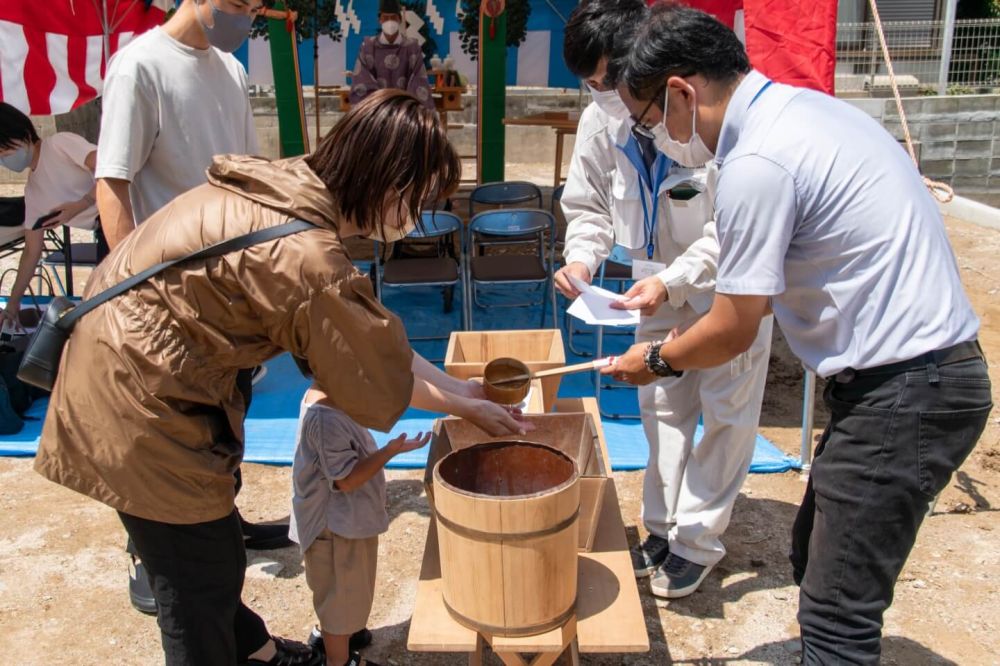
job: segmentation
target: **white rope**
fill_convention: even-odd
[[[891,86],[904,134],[906,147],[912,160],[919,170],[919,163],[914,150],[913,143],[904,110],[881,21],[875,0],[868,0],[872,12],[883,55],[889,76]],[[954,198],[954,192],[948,184],[930,179],[926,176],[922,176],[924,183],[936,199],[942,203],[947,203]]]

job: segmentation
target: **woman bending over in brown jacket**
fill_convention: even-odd
[[[424,203],[450,195],[458,186],[461,164],[435,114],[403,91],[379,90],[344,116],[310,156],[273,161],[249,156],[218,156],[208,171],[208,182],[178,197],[130,234],[95,271],[84,296],[91,296],[151,266],[252,231],[303,218],[316,228],[206,260],[181,263],[101,306],[78,321],[63,357],[34,468],[48,479],[89,496],[117,510],[151,577],[167,664],[225,666],[247,658],[243,645],[263,645],[264,622],[240,602],[246,556],[234,504],[234,472],[242,459],[245,401],[236,384],[236,374],[286,351],[307,362],[319,386],[337,407],[365,427],[388,431],[409,405],[468,418],[493,435],[517,433],[529,427],[504,409],[483,399],[480,387],[447,376],[411,350],[402,322],[376,300],[369,280],[352,265],[342,242],[351,235],[397,241],[415,227]]]

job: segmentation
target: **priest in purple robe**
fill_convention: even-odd
[[[379,35],[366,38],[361,46],[352,78],[350,102],[356,104],[378,89],[388,88],[402,89],[412,94],[430,110],[435,108],[419,43],[400,34],[402,11],[399,0],[379,0],[379,20],[382,29]]]

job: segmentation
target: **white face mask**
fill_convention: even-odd
[[[626,120],[630,118],[630,113],[618,94],[616,90],[612,89],[607,91],[598,91],[588,84],[589,89],[593,100],[601,110],[605,112],[610,117],[620,121]]]
[[[32,148],[32,144],[22,144],[18,149],[11,153],[0,157],[0,164],[13,171],[17,172],[21,172],[28,168],[31,164],[33,156]]]
[[[383,33],[387,36],[394,36],[399,32],[400,24],[398,21],[392,20],[387,20],[382,25],[382,29]]]
[[[417,227],[410,218],[407,210],[397,210],[394,205],[390,205],[383,212],[383,218],[380,223],[376,224],[366,236],[367,238],[387,244],[401,240]],[[405,216],[406,222],[402,225],[398,224],[400,215]]]
[[[666,155],[672,160],[682,166],[692,168],[701,167],[714,158],[714,154],[705,144],[697,132],[696,121],[697,104],[692,107],[692,137],[688,142],[684,143],[675,140],[671,137],[665,124],[668,105],[669,85],[665,91],[664,112],[660,122],[655,125],[651,130],[654,136],[654,144],[658,150]]]

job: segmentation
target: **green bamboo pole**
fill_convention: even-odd
[[[481,8],[479,43],[478,127],[479,183],[504,181],[505,153],[505,127],[503,123],[505,114],[506,70],[506,34],[507,14],[506,10],[497,18],[491,18],[485,15]],[[491,38],[491,21],[497,23]]]
[[[304,154],[308,151],[303,100],[294,28],[289,32],[286,19],[268,17],[268,28],[279,128],[280,153],[283,158]],[[282,2],[275,2],[274,10],[284,12],[285,8]]]

